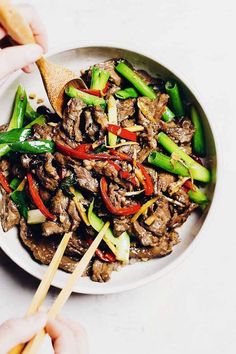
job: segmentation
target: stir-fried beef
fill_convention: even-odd
[[[99,260],[95,260],[92,266],[92,280],[98,282],[107,282],[110,278],[112,271],[118,270],[119,264],[118,262],[108,263],[103,262]]]
[[[7,231],[16,225],[20,224],[20,239],[35,259],[43,264],[49,264],[65,232],[72,232],[60,265],[61,269],[71,273],[105,222],[110,221],[110,227],[105,240],[101,242],[85,273],[94,281],[105,282],[109,280],[112,272],[122,264],[131,263],[140,260],[144,261],[168,255],[179,241],[179,237],[175,229],[183,224],[198,205],[192,202],[187,188],[192,188],[189,179],[165,171],[148,162],[148,155],[155,150],[170,155],[158,141],[158,135],[162,130],[185,152],[192,156],[192,142],[194,127],[188,117],[176,118],[167,123],[162,119],[170,98],[165,92],[165,81],[161,78],[153,78],[146,71],[134,69],[131,64],[121,59],[113,59],[94,65],[101,70],[95,70],[91,67],[81,74],[88,88],[101,88],[95,92],[90,91],[90,105],[77,98],[71,98],[68,102],[61,118],[45,107],[38,107],[37,111],[45,116],[47,123],[43,125],[34,124],[27,140],[36,141],[48,140],[46,150],[25,149],[5,155],[0,160],[0,189],[3,195],[0,207],[0,214],[3,230]],[[142,88],[136,86],[138,98],[119,99],[115,92],[132,87],[132,82],[121,73],[126,64],[142,81],[142,86],[149,85],[155,93],[154,100],[142,95]],[[11,199],[11,191],[19,185],[16,176],[20,181],[28,179],[26,184],[20,183],[19,193],[24,187],[23,195],[27,197],[23,201],[25,209],[39,209],[28,214],[28,218],[22,218],[17,207]],[[114,128],[114,132],[117,136],[117,146],[110,146],[109,128]],[[116,99],[117,112],[111,113],[108,108],[111,95]],[[1,125],[0,133],[6,131],[9,125]],[[102,70],[106,70],[110,75],[106,83],[107,75]],[[5,140],[8,133],[1,135]],[[62,148],[60,144],[70,149]],[[108,124],[117,125],[112,127]]]
[[[68,102],[67,107],[63,115],[63,120],[62,125],[64,130],[68,136],[71,140],[75,140],[77,142],[81,142],[82,140],[82,135],[80,129],[80,125],[81,115],[83,110],[86,106],[80,99],[76,98],[73,98]]]
[[[1,199],[0,206],[0,214],[2,227],[5,232],[6,232],[12,228],[14,226],[19,224],[20,220],[20,215],[17,208],[15,204],[6,193],[3,192],[2,201]]]

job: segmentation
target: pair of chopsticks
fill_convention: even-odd
[[[82,276],[84,272],[105,234],[110,224],[107,221],[92,243],[75,268],[73,272],[69,277],[64,287],[60,292],[47,314],[48,319],[54,319],[61,310],[73,291],[73,288],[78,279]],[[31,315],[38,311],[44,300],[45,299],[55,274],[59,266],[60,262],[72,233],[71,232],[65,234],[61,241],[47,270],[44,275],[40,284],[37,290],[27,311],[26,316]],[[7,354],[35,354],[37,353],[46,334],[45,330],[43,329],[26,344],[19,344]]]

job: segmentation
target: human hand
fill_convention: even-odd
[[[0,326],[0,354],[5,354],[18,344],[27,342],[44,327],[51,338],[54,350],[56,354],[88,354],[88,346],[86,332],[81,326],[74,322],[60,317],[55,320],[51,320],[46,323],[46,314],[42,313],[38,313],[27,318],[12,319],[7,321]]]
[[[0,50],[0,79],[4,78],[7,75],[21,68],[28,73],[32,71],[32,66],[31,64],[41,57],[43,53],[47,51],[47,38],[45,30],[42,24],[36,11],[29,5],[18,5],[19,11],[23,16],[29,25],[33,33],[36,44],[22,45],[9,46]],[[0,42],[7,34],[0,22]]]

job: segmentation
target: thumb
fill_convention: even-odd
[[[37,313],[37,314],[26,318],[12,319],[5,322],[0,328],[0,339],[1,345],[0,350],[0,354],[7,352],[18,344],[27,342],[41,329],[45,326],[47,318],[46,314],[42,313]]]
[[[26,45],[21,45],[10,47],[5,48],[1,50],[0,51],[0,79],[5,78],[3,77],[34,62],[42,56],[43,52],[43,51],[42,47],[36,44],[30,44]]]

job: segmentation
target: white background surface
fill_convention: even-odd
[[[214,126],[219,145],[221,176],[216,199],[217,209],[211,216],[211,220],[198,246],[185,262],[166,276],[144,287],[121,294],[102,296],[73,295],[65,306],[63,314],[75,320],[81,321],[88,330],[91,354],[122,353],[173,354],[198,353],[231,354],[236,353],[236,301],[235,262],[236,243],[235,220],[235,141],[234,132],[236,128],[235,105],[235,34],[235,14],[234,1],[222,1],[200,0],[196,1],[172,0],[167,1],[111,0],[89,1],[35,0],[30,2],[35,4],[42,15],[48,30],[51,48],[79,40],[99,41],[103,40],[109,41],[118,47],[128,43],[134,49],[139,49],[157,58],[185,78],[200,92],[201,100]],[[22,315],[26,309],[38,283],[35,279],[22,271],[9,260],[4,254],[0,253],[0,321],[10,317]],[[58,291],[53,288],[47,299],[46,306],[50,305]],[[49,344],[45,344],[42,353],[50,353]]]

